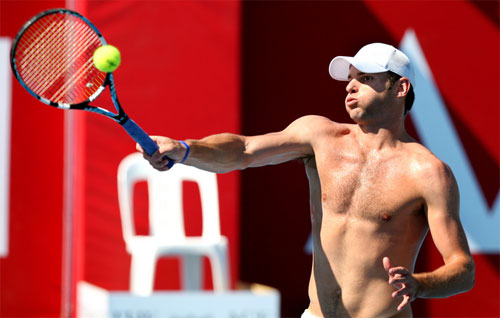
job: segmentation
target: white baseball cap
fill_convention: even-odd
[[[348,81],[349,69],[351,65],[360,71],[366,73],[377,73],[391,71],[403,77],[407,77],[412,85],[415,85],[414,74],[409,58],[402,52],[394,47],[393,46],[381,43],[372,43],[361,48],[354,57],[340,56],[335,57],[331,62],[329,66],[329,72],[332,78],[342,81]]]

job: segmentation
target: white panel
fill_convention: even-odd
[[[0,37],[0,257],[5,257],[8,255],[9,237],[9,208],[10,162],[10,138],[11,116],[11,78],[12,78],[9,61],[11,39],[4,37]]]
[[[108,291],[85,282],[78,282],[78,289],[78,318],[111,318],[120,317],[175,318],[201,317],[234,318],[280,318],[280,295],[277,290],[270,288],[263,288],[252,290],[241,290],[217,293],[206,291],[175,291],[155,292],[150,297],[135,296],[128,292]]]

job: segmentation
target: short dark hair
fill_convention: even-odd
[[[404,114],[406,115],[411,109],[413,105],[415,99],[415,95],[413,87],[413,85],[410,85],[410,89],[407,95],[406,96],[405,103],[405,107]],[[402,76],[391,71],[388,71],[387,74],[388,79],[390,83],[390,89],[394,85],[396,81],[400,79]]]

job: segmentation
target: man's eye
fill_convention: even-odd
[[[373,77],[371,76],[362,76],[361,78],[361,82],[367,82],[373,79]]]

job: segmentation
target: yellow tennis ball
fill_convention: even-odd
[[[99,70],[103,72],[112,72],[117,69],[121,62],[121,57],[120,52],[115,46],[109,45],[105,45],[100,47],[95,50],[93,56],[93,60],[95,67]]]

